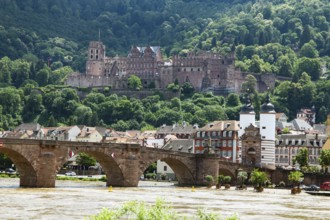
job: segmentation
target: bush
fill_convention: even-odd
[[[231,176],[226,176],[224,177],[224,181],[227,185],[228,184],[231,182]]]
[[[147,219],[159,220],[182,219],[189,219],[176,213],[170,205],[166,204],[163,200],[157,199],[154,205],[148,205],[143,202],[131,201],[126,203],[121,207],[117,209],[111,210],[103,208],[101,212],[97,215],[90,216],[89,219],[94,220],[106,220],[129,219]],[[196,217],[191,217],[191,219],[202,220],[219,220],[224,219],[219,214],[213,213],[207,213],[207,211],[199,209],[196,214]],[[225,218],[228,220],[236,220],[239,218],[235,215]]]
[[[156,174],[154,173],[148,173],[144,176],[148,179],[156,179]]]

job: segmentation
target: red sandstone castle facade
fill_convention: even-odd
[[[208,52],[188,53],[186,57],[174,56],[172,60],[166,61],[163,60],[160,46],[137,47],[137,46],[132,47],[127,57],[106,57],[105,52],[105,45],[99,41],[93,41],[89,43],[88,54],[88,58],[86,64],[86,74],[74,73],[69,76],[66,83],[74,87],[110,87],[113,89],[127,89],[127,81],[128,77],[134,74],[140,78],[144,88],[166,89],[168,84],[178,81],[181,85],[185,82],[189,82],[195,89],[195,91],[212,91],[216,93],[224,95],[233,92],[240,92],[242,83],[244,82],[247,74],[235,69],[234,66],[234,56],[222,57],[218,54]],[[273,87],[275,83],[275,75],[267,74],[265,75],[256,75],[258,83],[258,90],[263,91],[268,87]]]

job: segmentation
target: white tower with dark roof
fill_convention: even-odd
[[[255,126],[255,114],[253,105],[252,105],[249,97],[247,95],[246,100],[246,102],[244,106],[242,108],[240,114],[240,124],[239,122],[240,129],[238,133],[239,139],[244,133],[245,128],[251,125]]]
[[[267,98],[265,103],[261,106],[260,115],[260,124],[261,146],[261,167],[262,167],[270,169],[275,169],[275,144],[276,122],[276,113],[274,109],[274,105],[270,102],[270,98],[267,94]]]
[[[246,98],[246,102],[244,106],[242,108],[240,112],[239,131],[238,130],[239,146],[238,156],[240,164],[242,161],[242,144],[241,137],[244,133],[246,128],[252,124],[254,127],[255,125],[255,113],[254,108],[252,104],[250,99],[247,93]]]

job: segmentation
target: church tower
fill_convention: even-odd
[[[271,169],[275,169],[275,143],[276,121],[276,113],[274,109],[274,105],[270,102],[270,98],[268,93],[266,101],[261,107],[260,114],[260,124],[261,146],[261,166],[265,168]]]
[[[92,41],[89,43],[88,54],[88,58],[86,64],[86,75],[89,76],[103,76],[104,74],[105,67],[104,63],[105,55],[105,45],[100,41]]]

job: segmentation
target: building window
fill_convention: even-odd
[[[197,132],[197,136],[199,139],[200,135],[200,132]]]
[[[228,146],[227,144],[228,147],[232,147],[232,140],[228,140],[228,144],[227,142]]]
[[[164,171],[167,171],[167,166],[164,166]]]
[[[200,140],[197,140],[196,142],[196,146],[199,147],[200,145]]]
[[[263,125],[262,129],[266,129],[265,125],[264,127]]]
[[[232,137],[232,131],[229,131],[228,133],[228,137]]]
[[[225,147],[227,146],[226,141],[227,140],[223,140],[222,142],[222,146]]]
[[[265,136],[262,136],[263,139],[265,139]]]

